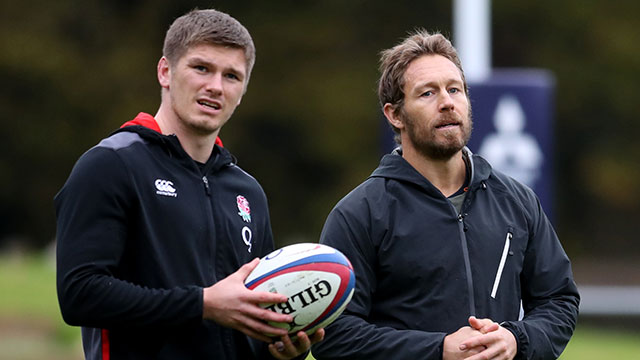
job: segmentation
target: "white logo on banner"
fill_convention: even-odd
[[[540,176],[543,160],[543,154],[537,141],[533,136],[523,131],[526,123],[526,118],[518,99],[512,95],[506,95],[499,99],[494,116],[494,125],[497,132],[487,135],[480,146],[479,154],[486,159],[495,168],[533,188],[536,181]]]

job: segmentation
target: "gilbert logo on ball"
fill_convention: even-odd
[[[329,246],[313,243],[301,243],[284,247],[273,252],[261,259],[259,264],[245,280],[245,286],[250,289],[260,291],[275,292],[288,296],[288,302],[277,304],[260,304],[263,307],[279,313],[289,314],[294,318],[293,322],[288,324],[270,322],[273,326],[288,329],[289,334],[294,334],[301,330],[311,334],[320,328],[328,325],[336,319],[345,309],[353,294],[356,280],[351,263],[341,252]]]

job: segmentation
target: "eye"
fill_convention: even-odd
[[[420,96],[428,97],[434,94],[433,93],[430,89],[429,91],[427,91],[421,94],[423,95]]]
[[[228,73],[224,75],[226,76],[224,77],[228,77],[226,78],[233,80],[238,80],[238,81],[240,80],[239,76],[235,75],[237,74],[232,73]]]
[[[451,88],[450,90],[449,88],[449,93],[454,94],[459,93],[460,91],[460,89],[456,88]]]
[[[196,71],[204,73],[208,71],[207,67],[203,65],[194,65],[193,67]]]

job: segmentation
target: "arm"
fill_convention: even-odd
[[[356,274],[356,289],[353,297],[344,313],[333,323],[326,327],[325,340],[313,346],[313,354],[318,360],[347,358],[352,359],[441,359],[443,342],[446,333],[431,333],[414,330],[400,330],[389,327],[379,326],[368,321],[368,317],[372,308],[372,299],[376,290],[376,277],[374,268],[376,262],[376,250],[371,240],[372,229],[368,221],[369,214],[345,214],[339,206],[330,213],[322,233],[320,242],[337,248],[349,258]],[[353,207],[365,211],[366,205]]]
[[[118,278],[119,265],[125,253],[127,234],[127,226],[133,203],[128,174],[125,166],[113,151],[102,148],[94,148],[83,155],[74,167],[69,178],[55,200],[57,216],[57,285],[59,301],[63,317],[71,325],[103,328],[121,326],[173,325],[201,319],[202,309],[202,289],[195,286],[187,286],[168,289],[155,289],[143,287]]]
[[[171,288],[153,288],[140,286],[127,280],[126,257],[132,255],[127,252],[127,242],[136,240],[134,227],[128,223],[135,220],[139,213],[135,208],[138,195],[133,193],[128,171],[115,152],[105,148],[94,148],[81,157],[56,200],[58,215],[58,293],[63,316],[68,324],[104,328],[123,326],[172,326],[189,322],[196,323],[201,322],[203,317],[258,337],[261,331],[268,329],[279,335],[283,330],[268,326],[258,320],[289,321],[289,317],[262,309],[256,305],[260,302],[279,302],[287,300],[281,295],[248,291],[242,282],[252,267],[246,266],[236,273],[203,290],[200,286],[179,286]],[[262,335],[262,339],[271,340]]]

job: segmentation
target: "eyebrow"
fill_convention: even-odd
[[[438,87],[439,81],[428,81],[426,82],[420,83],[413,88],[414,89],[411,89],[415,91],[419,89],[430,88],[434,88]],[[460,79],[456,79],[452,78],[450,79],[449,79],[445,82],[447,86],[453,85],[457,85],[461,87],[463,87],[463,83]]]

